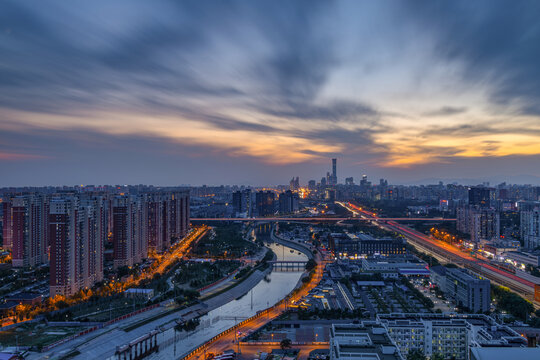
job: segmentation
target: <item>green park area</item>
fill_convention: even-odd
[[[39,348],[53,343],[66,337],[76,334],[91,327],[88,326],[52,326],[48,325],[43,322],[37,322],[39,323],[24,324],[9,330],[0,332],[0,346],[4,347],[20,345],[21,344],[28,346]]]
[[[240,266],[240,262],[235,260],[218,260],[214,261],[197,262],[191,261],[182,261],[174,277],[174,283],[183,286],[189,286],[190,288],[197,289],[213,283],[221,279],[234,271]]]
[[[242,228],[242,224],[227,224],[214,226],[202,239],[200,239],[192,250],[192,256],[203,257],[218,259],[237,259],[243,256],[250,256],[255,254],[258,250],[258,245],[250,241],[244,240]]]

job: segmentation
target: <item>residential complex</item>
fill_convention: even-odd
[[[524,242],[524,247],[530,249],[534,249],[540,246],[540,202],[520,202],[520,230],[521,236]]]
[[[12,251],[13,267],[34,267],[44,264],[50,264],[50,296],[60,295],[69,296],[84,288],[90,288],[94,283],[103,280],[105,249],[105,244],[110,241],[112,245],[114,267],[132,266],[148,257],[149,253],[165,251],[174,242],[186,235],[189,227],[189,192],[184,190],[142,192],[131,194],[116,194],[112,192],[63,192],[50,193],[40,192],[4,196],[2,203],[3,211],[3,235],[5,240],[5,248]]]

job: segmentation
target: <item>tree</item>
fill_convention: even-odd
[[[311,259],[309,259],[305,266],[305,269],[309,271],[313,270],[316,266],[316,264],[315,260]]]
[[[424,350],[416,349],[410,349],[406,357],[406,360],[426,360],[426,357],[423,351]]]
[[[440,353],[435,353],[431,356],[430,360],[445,360],[444,355]]]
[[[291,348],[292,344],[292,341],[290,339],[286,338],[282,340],[281,339],[280,346],[283,351],[286,348]]]
[[[198,325],[200,324],[200,320],[198,319],[192,319],[182,323],[178,324],[174,326],[175,331],[180,331],[178,332],[184,331],[189,332],[195,330]]]

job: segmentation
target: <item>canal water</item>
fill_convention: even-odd
[[[177,358],[223,331],[233,326],[237,323],[278,302],[293,290],[300,278],[302,272],[294,271],[281,272],[273,270],[265,279],[261,281],[249,292],[243,296],[224,305],[212,311],[200,318],[200,326],[186,337],[183,333],[181,340],[179,334],[176,346],[176,354]],[[278,260],[299,261],[306,261],[307,257],[296,250],[274,243],[266,243],[270,240],[268,232],[260,232],[255,235],[265,242],[267,247],[274,251]],[[174,345],[170,345],[151,358],[156,359],[169,359],[174,357]],[[157,342],[163,342],[175,335],[172,329],[163,334]]]

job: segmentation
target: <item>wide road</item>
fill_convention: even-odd
[[[268,322],[276,318],[286,311],[290,305],[294,304],[305,296],[319,283],[322,278],[324,269],[326,262],[321,256],[318,251],[314,258],[317,263],[314,274],[310,281],[293,294],[274,306],[264,311],[258,316],[247,320],[232,331],[226,332],[221,334],[216,338],[199,347],[196,351],[185,357],[184,360],[204,359],[204,353],[212,353],[217,354],[229,349],[236,349],[237,344],[235,342],[238,338],[239,334],[245,334],[263,326]]]
[[[265,345],[259,345],[261,344],[253,345],[246,345],[240,345],[241,353],[236,359],[243,360],[249,360],[258,359],[260,352],[265,352],[270,354],[272,350],[281,347],[278,345],[273,344]],[[322,342],[317,344],[312,344],[292,345],[291,349],[295,349],[299,350],[297,360],[307,360],[311,352],[315,350],[328,350],[329,346],[328,342]]]
[[[197,221],[208,222],[231,221],[236,221],[247,222],[256,221],[277,222],[281,221],[302,222],[318,222],[329,221],[336,222],[349,220],[360,221],[375,221],[379,222],[400,221],[456,221],[455,218],[405,218],[404,217],[398,218],[380,218],[374,217],[369,219],[365,218],[351,217],[255,217],[251,218],[191,218],[191,222]]]
[[[375,213],[369,212],[350,202],[348,203],[338,203],[354,213],[367,219],[372,220],[382,228],[402,234],[412,245],[417,245],[428,252],[461,266],[472,270],[480,274],[498,284],[506,286],[529,300],[533,300],[534,288],[534,283],[519,277],[511,273],[497,268],[485,260],[472,257],[468,254],[449,244],[444,242],[435,240],[426,235],[394,221],[381,222]]]

